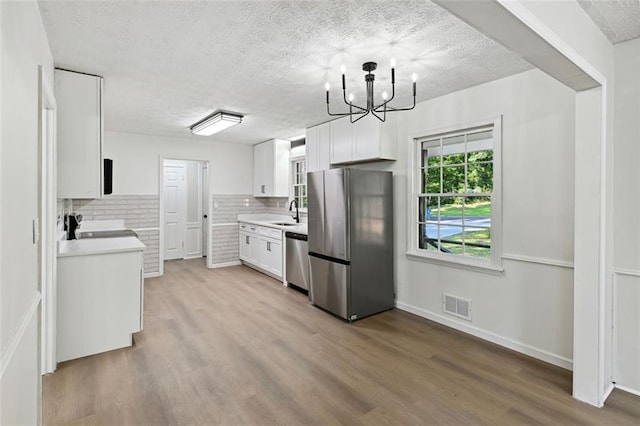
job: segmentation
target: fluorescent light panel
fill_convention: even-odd
[[[222,112],[219,112],[199,123],[192,126],[190,129],[193,135],[209,136],[233,126],[241,123],[244,116]]]

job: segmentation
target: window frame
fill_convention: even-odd
[[[305,167],[305,175],[307,168],[306,159],[306,155],[298,155],[290,157],[290,165],[289,188],[289,202],[290,204],[295,197],[295,192],[294,187],[296,186],[295,181],[295,175],[296,173],[295,164],[299,162],[303,162]],[[298,206],[298,211],[305,213],[307,212],[307,207]],[[306,176],[305,177],[305,182],[304,186],[307,187]],[[307,196],[308,198],[308,191]]]
[[[409,259],[481,272],[498,273],[502,272],[502,172],[502,116],[422,131],[410,135],[409,152],[410,157],[408,162],[409,168],[407,172],[410,182],[408,194],[407,250],[406,254]],[[418,213],[421,190],[421,173],[422,143],[430,139],[467,133],[474,128],[492,127],[493,133],[493,191],[491,195],[491,255],[488,260],[467,256],[443,253],[419,248],[419,234]]]

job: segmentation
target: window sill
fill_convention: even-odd
[[[487,263],[475,261],[471,259],[459,258],[453,258],[449,259],[442,256],[425,254],[413,251],[410,251],[405,254],[409,260],[417,261],[455,268],[495,275],[502,275],[505,269],[501,266]]]

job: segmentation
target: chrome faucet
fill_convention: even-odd
[[[291,202],[289,206],[289,211],[292,211],[293,207],[292,207],[295,202],[296,208],[296,212],[294,216],[292,216],[294,220],[295,218],[296,223],[299,223],[300,221],[298,208],[298,204],[297,199],[294,198]]]

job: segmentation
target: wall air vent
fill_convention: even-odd
[[[449,294],[443,293],[443,312],[465,319],[471,321],[471,310],[472,304],[471,300],[465,299],[455,296]]]

